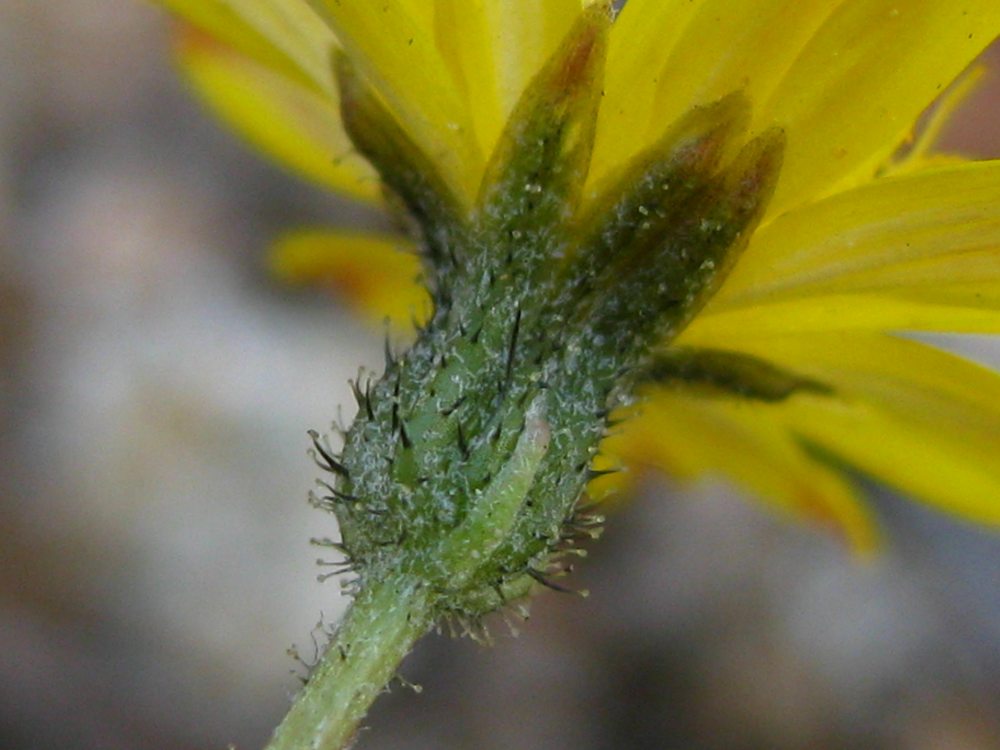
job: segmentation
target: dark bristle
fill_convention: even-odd
[[[395,364],[395,357],[392,351],[391,344],[388,334],[385,335],[384,342],[384,352],[385,368],[387,371]]]
[[[452,292],[450,288],[441,284],[434,291],[434,297],[438,306],[441,308],[450,308],[453,302]]]
[[[319,434],[314,430],[309,430],[307,433],[312,440],[315,451],[312,455],[318,466],[322,469],[331,473],[337,474],[345,478],[349,478],[349,473],[345,466],[336,459],[328,449],[323,446]],[[316,456],[322,457],[322,461]]]
[[[611,469],[598,470],[592,469],[588,470],[587,475],[587,482],[604,476],[620,473],[621,469],[617,468],[613,468]]]
[[[371,391],[371,382],[370,380],[366,382],[365,391],[365,397],[364,404],[367,416],[370,421],[374,421],[375,417],[372,406]]]
[[[364,408],[365,404],[365,396],[362,392],[358,383],[356,380],[349,380],[349,385],[359,408]]]
[[[500,604],[506,603],[506,598],[504,595],[502,588],[502,581],[497,581],[493,583],[492,582],[491,587],[496,594]]]
[[[572,589],[567,588],[553,582],[545,577],[543,573],[532,568],[528,567],[525,572],[533,579],[540,584],[556,592],[572,594],[576,592]]]
[[[446,408],[441,411],[441,415],[445,417],[450,417],[464,402],[467,396],[463,395],[456,400],[451,406]]]
[[[359,502],[360,498],[356,496],[346,493],[335,488],[329,484],[321,480],[317,480],[317,484],[330,493],[330,499],[345,502]]]
[[[504,381],[505,385],[504,390],[508,387],[511,381],[517,343],[520,329],[522,314],[521,308],[519,306],[516,312],[512,331],[508,346]]]

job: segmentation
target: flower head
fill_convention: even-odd
[[[486,215],[517,187],[536,213],[539,237],[551,223],[566,222],[580,242],[538,244],[549,261],[593,255],[584,283],[599,285],[607,323],[592,328],[595,337],[614,337],[616,322],[652,319],[641,378],[642,407],[602,447],[606,453],[689,477],[718,472],[785,510],[833,527],[859,547],[871,546],[875,535],[869,513],[839,466],[850,465],[942,509],[991,525],[1000,522],[1000,376],[903,334],[907,332],[1000,332],[1000,161],[971,162],[934,155],[933,128],[912,145],[916,120],[956,81],[968,81],[970,63],[1000,32],[1000,6],[993,0],[889,2],[885,0],[629,0],[612,24],[603,2],[582,10],[579,0],[314,0],[159,0],[186,20],[177,51],[182,67],[209,105],[257,146],[320,185],[364,201],[402,203],[423,222],[423,236],[363,236],[315,231],[290,235],[276,247],[275,268],[286,277],[338,280],[364,311],[406,323],[442,307],[414,282],[423,273],[434,287],[435,266],[476,264],[474,255],[447,258],[450,249],[477,245],[426,232]],[[662,237],[677,233],[670,258],[685,279],[652,279],[644,269],[667,266]],[[560,159],[539,150],[534,173],[524,153],[557,132]],[[659,313],[687,279],[698,280],[676,316]],[[541,214],[528,195],[537,188],[554,201],[551,214]],[[688,251],[682,240],[702,248],[691,267],[676,259]],[[707,238],[714,222],[727,239],[715,250]],[[555,165],[563,171],[533,184],[531,175]],[[654,203],[649,186],[675,193]],[[650,206],[669,207],[645,221]],[[433,264],[421,266],[416,245]],[[503,202],[501,220],[516,211]]]

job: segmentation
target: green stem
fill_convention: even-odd
[[[340,750],[348,746],[371,704],[395,674],[399,664],[432,623],[430,597],[426,587],[405,578],[397,577],[367,583],[346,614],[326,652],[285,718],[276,730],[266,750]]]

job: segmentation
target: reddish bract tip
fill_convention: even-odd
[[[610,24],[610,16],[605,9],[594,6],[586,10],[566,38],[562,62],[555,71],[550,83],[553,89],[560,92],[589,84],[593,75],[595,58],[603,55],[603,48],[607,30]]]

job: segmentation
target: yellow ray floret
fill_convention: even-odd
[[[579,12],[579,0],[560,0],[521,4],[514,9],[508,0],[437,0],[432,2],[435,42],[448,69],[452,71],[457,91],[468,105],[480,152],[487,155],[491,152],[514,105],[530,79],[550,56]]]
[[[356,154],[340,122],[337,100],[334,93],[323,94],[297,80],[261,63],[231,47],[223,45],[193,29],[188,29],[177,38],[177,61],[182,71],[194,88],[220,117],[255,146],[295,172],[329,189],[345,193],[363,200],[375,200],[379,192],[378,181],[370,165]]]
[[[807,3],[776,0],[706,0],[702,2],[629,0],[616,26],[609,55],[607,104],[601,116],[594,170],[595,178],[654,140],[670,122],[693,106],[706,104],[731,91],[745,90],[754,104],[754,128],[781,125],[789,136],[782,178],[770,212],[774,216],[787,208],[869,177],[906,138],[918,116],[1000,31],[1000,5],[990,0],[956,3],[919,0],[903,3],[880,0],[833,0]]]
[[[609,55],[606,100],[601,115],[593,178],[597,178],[641,148],[652,144],[669,124],[696,105],[705,105],[737,90],[743,90],[751,101],[760,102],[770,93],[792,63],[801,48],[840,0],[757,0],[753,1],[711,0],[690,3],[685,0],[629,0],[616,23]]]
[[[271,252],[269,262],[272,272],[286,282],[329,285],[374,325],[381,326],[387,319],[394,330],[406,336],[412,331],[414,321],[421,322],[426,319],[431,302],[421,281],[421,264],[409,240],[398,236],[312,230],[301,230],[290,233],[277,242]]]
[[[873,520],[854,489],[841,474],[812,455],[786,426],[773,418],[775,406],[736,398],[707,398],[682,390],[657,389],[648,393],[636,417],[624,426],[620,435],[607,439],[603,450],[634,466],[656,468],[678,477],[690,479],[711,478],[728,479],[741,489],[765,500],[778,511],[833,531],[859,552],[870,551],[877,543],[877,533]]]
[[[762,106],[762,118],[783,124],[790,135],[782,178],[771,207],[775,215],[792,206],[870,177],[908,135],[921,112],[975,59],[1000,31],[1000,5],[993,0],[973,0],[955,3],[936,0],[910,0],[902,2],[879,0],[858,0],[842,3],[804,48],[780,84]]]
[[[334,36],[305,0],[156,0],[174,13],[219,42],[238,50],[265,65],[292,76],[324,93],[333,92],[334,84],[329,64],[330,53],[335,44]]]
[[[985,523],[1000,524],[1000,428],[1000,374],[927,345],[880,333],[843,332],[746,339],[735,350],[764,358],[786,369],[829,385],[834,395],[799,394],[771,407],[771,418],[878,478],[947,511]]]
[[[316,5],[332,29],[339,43],[356,68],[365,76],[400,122],[404,123],[417,144],[437,163],[456,194],[469,200],[475,194],[485,157],[479,150],[468,105],[459,96],[454,74],[447,66],[435,42],[425,3],[375,2],[368,0],[317,0]]]
[[[685,335],[691,344],[727,346],[732,338],[794,330],[899,329],[1000,332],[1000,161],[951,166],[878,181],[789,213],[759,230],[728,281]]]

